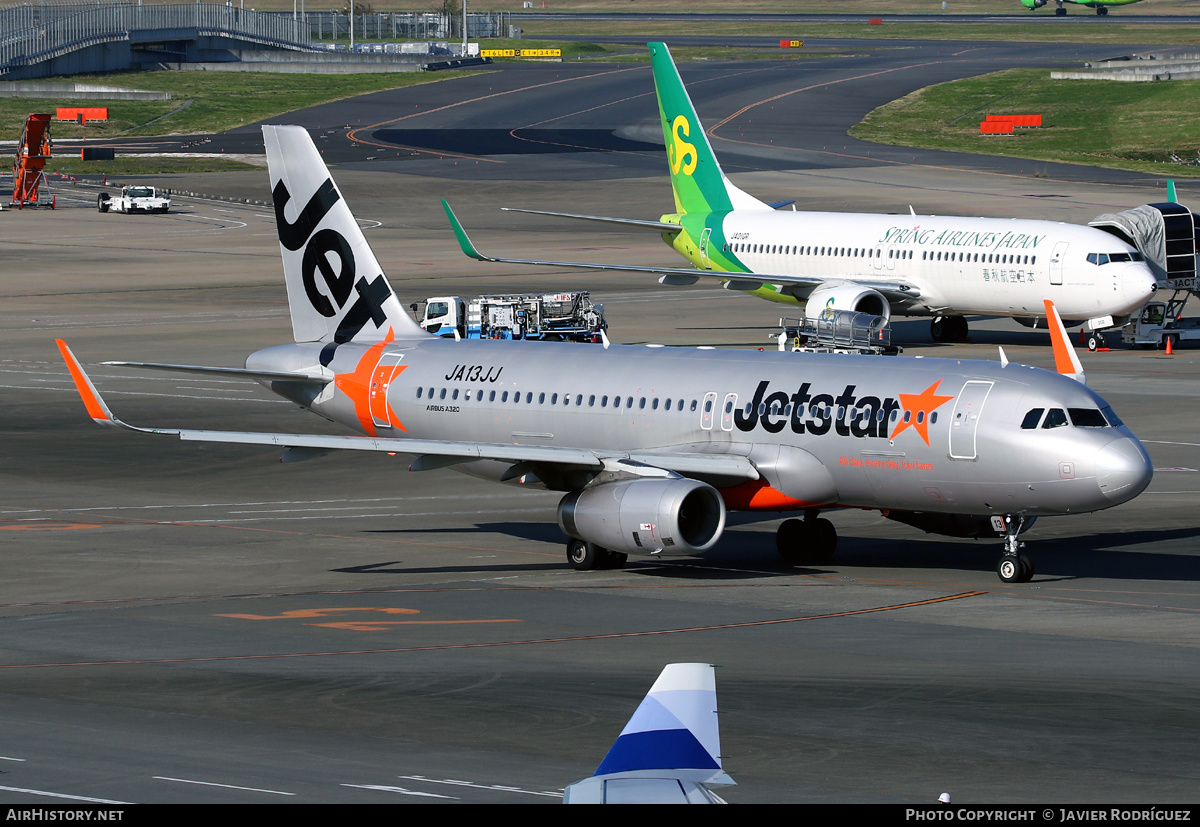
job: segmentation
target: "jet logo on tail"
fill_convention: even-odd
[[[272,192],[280,242],[287,250],[295,252],[303,248],[301,269],[304,291],[313,309],[326,318],[333,318],[358,294],[339,324],[333,338],[339,344],[353,340],[369,320],[381,329],[387,322],[387,316],[382,304],[393,294],[381,273],[369,282],[364,276],[356,278],[356,263],[351,245],[338,231],[328,228],[313,232],[329,211],[341,198],[331,179],[327,178],[304,206],[294,223],[286,220],[284,210],[293,197],[282,180],[277,183]],[[318,285],[316,276],[319,271],[325,291]]]

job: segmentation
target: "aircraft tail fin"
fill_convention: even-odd
[[[721,763],[714,666],[700,663],[677,663],[666,666],[592,777],[568,786],[564,803],[725,803],[706,789],[706,785],[736,785],[723,770]]]
[[[273,201],[295,340],[299,342],[324,341],[340,343],[356,340],[378,342],[391,327],[396,339],[428,336],[404,309],[389,284],[361,230],[306,130],[298,126],[263,126],[263,132],[271,180]]]
[[[649,47],[662,127],[666,145],[677,212],[682,213],[726,212],[733,210],[766,210],[770,207],[732,184],[722,171],[667,47],[664,43],[649,43]]]

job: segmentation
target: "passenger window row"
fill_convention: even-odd
[[[697,411],[699,404],[698,400],[675,399],[671,398],[596,395],[590,394],[586,396],[582,394],[564,394],[540,392],[528,392],[473,389],[418,387],[415,394],[417,399],[445,401],[485,402],[494,403],[517,405],[553,405],[598,408],[628,409],[632,408],[656,410],[660,409],[682,411],[687,407],[689,411]]]
[[[727,243],[722,247],[725,252],[795,255],[808,256],[830,256],[854,258],[884,258],[883,250],[879,249],[814,246],[775,245],[741,243]],[[922,261],[951,261],[976,263],[1036,265],[1036,256],[1007,254],[922,251]],[[887,249],[887,258],[911,260],[916,253],[910,249]],[[1126,257],[1119,259],[1110,254],[1102,257],[1106,260],[1140,260],[1140,258],[1130,259],[1128,254],[1119,254]],[[1093,261],[1095,254],[1091,254],[1088,261]]]

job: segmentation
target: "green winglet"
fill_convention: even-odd
[[[488,261],[489,259],[478,252],[471,241],[446,200],[440,199],[457,240],[464,254],[474,259],[481,261]]]
[[[1177,198],[1175,185],[1173,180],[1169,179],[1167,183],[1168,195],[1168,201],[1172,203],[1177,203]]]

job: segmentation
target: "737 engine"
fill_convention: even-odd
[[[805,304],[805,316],[809,319],[819,319],[826,310],[859,312],[883,317],[885,321],[890,320],[890,304],[882,294],[875,290],[860,284],[839,281],[822,284],[810,293]]]
[[[706,551],[718,541],[724,529],[726,512],[724,502],[715,488],[701,481],[673,477],[665,479],[640,479],[600,484],[569,493],[560,502],[557,515],[560,528],[581,544],[600,548],[578,548],[580,559],[576,560],[576,545],[572,543],[568,551],[571,564],[576,568],[595,568],[613,555],[619,555],[622,562],[626,553],[659,555],[663,553],[686,555]],[[583,557],[584,553],[600,557],[589,564]]]

